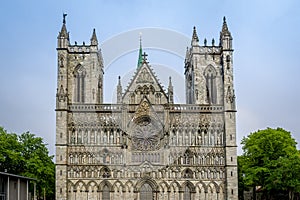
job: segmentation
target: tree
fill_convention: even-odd
[[[277,160],[270,163],[270,166],[272,166],[274,170],[273,171],[267,179],[267,183],[268,181],[270,183],[266,186],[270,189],[275,189],[281,191],[288,191],[288,195],[290,200],[294,199],[294,196],[295,192],[299,192],[300,190],[300,156],[299,151],[297,154],[287,157],[281,157]]]
[[[6,130],[4,130],[1,126],[0,129],[0,171],[6,171],[12,173],[17,173],[23,170],[23,168],[25,161],[21,154],[22,150],[22,146],[21,145],[18,141],[18,136],[15,134],[7,134]]]
[[[55,194],[53,188],[55,188],[55,166],[52,160],[54,156],[49,156],[48,150],[43,142],[43,139],[39,137],[35,137],[35,135],[27,132],[19,136],[20,143],[22,144],[22,157],[26,160],[25,167],[26,171],[22,174],[29,177],[33,177],[37,179],[37,190],[38,196],[43,196],[44,191],[46,191],[46,195],[48,198],[54,199]]]
[[[4,129],[0,127],[0,170],[5,171],[16,174],[25,176],[36,179],[37,184],[37,197],[39,198],[43,197],[45,190],[47,199],[54,199],[55,195],[55,166],[53,160],[52,162],[53,156],[48,155],[49,153],[45,143],[44,143],[42,138],[38,137],[28,132],[24,133],[19,136],[13,133],[7,133]]]
[[[290,199],[293,199],[294,193],[299,191],[300,170],[293,170],[296,169],[300,169],[300,160],[299,153],[296,148],[296,143],[289,132],[281,128],[274,129],[268,128],[267,129],[258,131],[250,134],[249,136],[243,138],[242,142],[244,154],[242,159],[244,163],[242,167],[244,175],[243,180],[245,185],[253,187],[260,186],[264,194],[265,198],[272,199],[275,194],[282,192],[289,192]],[[290,169],[287,174],[287,169]]]
[[[247,186],[245,184],[245,169],[246,171],[245,166],[245,156],[238,156],[237,160],[238,164],[238,195],[240,200],[244,200],[244,192],[247,188]]]

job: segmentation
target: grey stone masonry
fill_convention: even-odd
[[[178,104],[174,102],[174,89],[172,82],[177,81],[170,78],[167,90],[161,85],[151,66],[146,60],[146,53],[128,86],[124,91],[119,78],[117,85],[117,101],[110,104],[103,104],[103,62],[95,29],[92,33],[90,44],[71,44],[64,17],[62,28],[57,38],[57,76],[56,113],[56,200],[107,200],[111,199],[144,200],[194,200],[198,199],[213,200],[238,200],[236,140],[236,110],[233,80],[233,60],[232,37],[224,18],[218,46],[214,39],[209,47],[205,38],[203,46],[199,44],[199,40],[195,26],[192,35],[191,46],[187,48],[184,69],[186,97],[186,103]]]

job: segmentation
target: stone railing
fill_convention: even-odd
[[[134,112],[140,106],[136,104],[131,105],[113,104],[72,104],[67,107],[71,111],[89,111],[102,112],[100,111],[107,112],[119,112],[123,109],[122,108],[128,111]],[[222,112],[223,110],[223,106],[219,105],[197,105],[177,104],[173,104],[171,105],[166,105],[168,106],[162,105],[153,105],[153,109],[157,112],[163,112],[165,108],[169,108],[170,112]]]
[[[180,112],[222,112],[223,110],[223,106],[219,105],[195,105],[177,104],[173,104],[175,105],[170,105],[170,109],[171,111]]]
[[[118,104],[71,104],[73,105],[69,105],[68,108],[71,111],[121,111],[122,107],[122,105]]]

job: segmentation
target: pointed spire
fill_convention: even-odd
[[[230,35],[230,33],[228,29],[228,27],[226,22],[226,18],[224,15],[223,19],[223,23],[222,30],[221,34],[226,35]]]
[[[142,53],[143,55],[142,50],[142,35],[140,32],[140,42],[139,55],[138,59],[137,68],[141,67],[143,61],[143,57]]]
[[[91,45],[96,46],[98,45],[98,42],[95,29],[94,27],[93,31],[92,36],[90,40],[91,41]]]
[[[122,87],[121,82],[121,78],[119,75],[118,79],[117,92],[117,103],[122,103]]]
[[[199,42],[198,36],[196,31],[196,27],[194,25],[193,30],[193,32],[191,44],[193,46],[198,46],[198,42]]]
[[[169,80],[169,87],[172,87],[172,80],[170,75]]]
[[[121,78],[122,77],[118,76],[118,86],[121,86]]]
[[[169,103],[174,103],[173,91],[173,87],[171,77],[170,75],[169,80],[168,93],[168,97]]]
[[[66,18],[67,14],[64,13],[63,16],[63,24],[61,30],[59,34],[59,37],[69,38],[69,35],[67,31],[66,24]]]
[[[192,40],[198,42],[199,41],[196,30],[196,28],[194,25],[193,29],[193,33]]]
[[[227,49],[232,49],[232,39],[233,39],[227,25],[226,19],[224,16],[223,20],[222,31],[220,33],[220,46],[222,46],[225,51],[225,49],[229,50]]]

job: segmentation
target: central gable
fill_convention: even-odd
[[[144,59],[143,62],[141,66],[137,68],[137,70],[133,78],[125,92],[122,99],[123,99],[123,103],[128,104],[138,104],[145,96],[151,103],[152,104],[163,104],[168,103],[168,99],[167,95],[158,81],[152,70]]]

